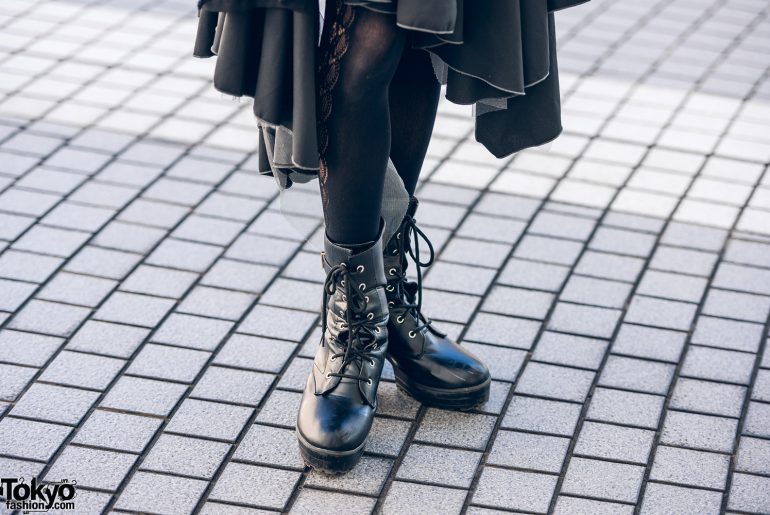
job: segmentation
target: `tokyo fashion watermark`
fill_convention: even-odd
[[[50,510],[75,510],[75,504],[73,500],[76,495],[76,481],[65,479],[59,482],[39,483],[35,477],[29,483],[23,478],[0,478],[0,494],[4,499],[0,503],[4,502],[8,510],[19,510],[23,513],[40,512],[46,512]]]

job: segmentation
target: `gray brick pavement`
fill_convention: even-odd
[[[489,363],[494,378],[490,402],[467,414],[426,409],[397,391],[389,366],[379,391],[379,410],[362,463],[346,476],[330,477],[304,468],[294,443],[294,417],[318,336],[320,222],[316,196],[282,204],[270,179],[256,177],[253,152],[257,137],[248,102],[223,101],[210,85],[213,62],[189,57],[196,21],[193,6],[182,0],[132,4],[116,0],[5,0],[0,18],[0,374],[0,475],[78,480],[77,512],[236,513],[337,511],[343,513],[552,513],[557,514],[770,513],[770,171],[770,64],[765,53],[770,33],[770,10],[763,0],[594,1],[557,14],[565,134],[550,145],[499,162],[472,140],[469,112],[443,101],[418,194],[422,201],[419,219],[440,254],[425,279],[426,311],[443,329]]]

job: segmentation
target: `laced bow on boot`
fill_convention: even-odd
[[[343,314],[345,321],[336,339],[344,348],[344,352],[337,352],[331,355],[330,361],[343,358],[339,373],[327,373],[327,377],[349,378],[357,380],[361,379],[360,372],[365,360],[373,367],[374,362],[372,353],[380,346],[377,337],[382,330],[373,323],[374,313],[370,313],[365,317],[360,314],[365,312],[370,299],[362,291],[364,285],[354,286],[353,274],[344,262],[331,268],[324,284],[323,306],[327,305],[329,297],[335,294],[338,284],[344,288],[343,301],[347,302],[347,308]],[[343,373],[350,363],[357,363],[360,374],[356,375]],[[325,335],[327,328],[327,317],[324,316],[322,322],[322,335]],[[366,381],[371,385],[371,378]],[[363,271],[363,267],[359,267],[359,271]],[[325,341],[322,336],[322,346]]]
[[[400,267],[391,267],[386,271],[390,281],[385,291],[396,296],[400,299],[398,309],[404,313],[395,317],[395,322],[399,324],[403,323],[405,314],[411,313],[419,323],[408,334],[410,338],[414,338],[425,329],[429,329],[436,334],[442,337],[446,335],[430,325],[432,321],[422,313],[423,284],[422,269],[431,266],[435,259],[435,250],[429,238],[417,225],[413,216],[408,213],[405,217],[396,235],[397,244],[392,253],[400,257]],[[408,257],[414,261],[417,281],[409,281],[407,273]],[[424,262],[420,260],[420,238],[424,241],[427,246],[429,254],[428,260]],[[394,308],[394,301],[389,301],[388,306]]]

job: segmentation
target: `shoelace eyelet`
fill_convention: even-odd
[[[367,318],[368,320],[372,320],[374,317],[374,313],[371,313],[371,312],[367,314]]]
[[[365,268],[363,265],[358,265],[356,271],[357,269],[357,273],[361,273],[364,272]]]
[[[365,283],[361,283],[359,286],[359,288],[362,292],[363,291],[367,288],[366,287]]]
[[[396,269],[394,268],[390,268],[388,272],[391,276],[395,275],[396,271]]]
[[[398,316],[396,319],[397,323],[399,324],[403,323],[405,319],[404,318],[403,316]]]
[[[381,333],[381,329],[378,327],[376,328],[375,329],[375,333],[379,334]]]
[[[368,379],[367,382],[368,385],[372,385],[373,383],[372,379]]]
[[[414,331],[410,331],[408,334],[410,338],[414,339],[415,338],[417,333]]]
[[[371,360],[369,360],[369,364],[372,368],[373,366],[374,368],[375,364],[374,360],[369,359]]]
[[[388,285],[387,287],[386,285],[386,291],[391,292],[395,291],[394,290],[394,287],[392,285]]]

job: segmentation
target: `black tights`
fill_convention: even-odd
[[[378,232],[384,180],[388,158],[392,159],[410,194],[414,191],[433,128],[440,87],[434,76],[428,55],[425,51],[408,48],[407,32],[396,26],[393,16],[342,4],[342,0],[328,0],[319,71],[320,100],[319,119],[319,143],[321,155],[320,183],[327,234],[332,241],[352,245],[375,241]]]

